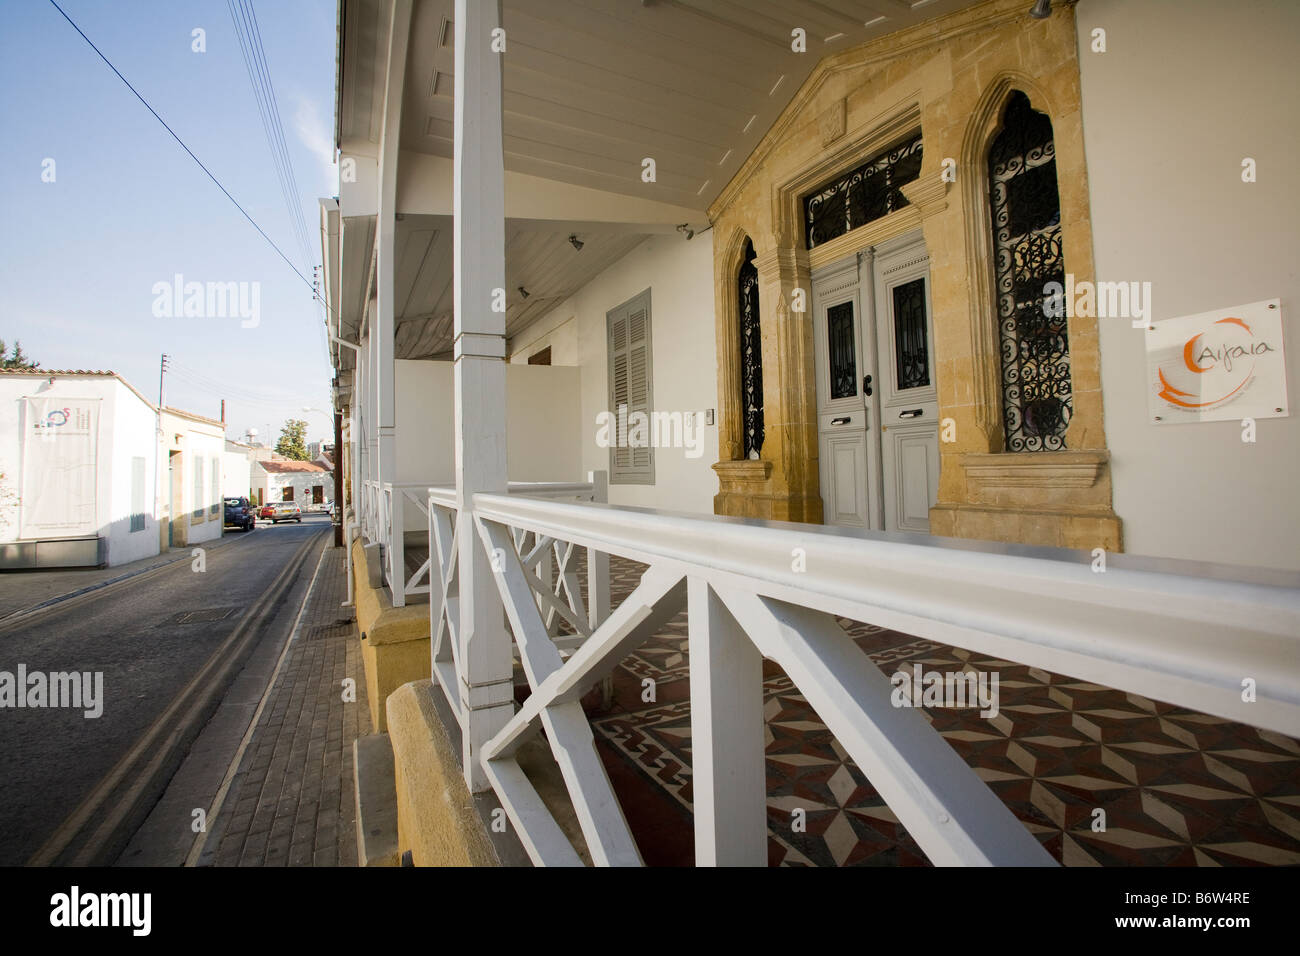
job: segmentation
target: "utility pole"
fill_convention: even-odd
[[[159,405],[160,412],[164,405],[164,389],[165,373],[167,369],[169,356],[165,353],[161,354],[160,367]]]

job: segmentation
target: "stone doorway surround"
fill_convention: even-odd
[[[1076,282],[1095,279],[1081,115],[1074,2],[1057,3],[1050,19],[1033,20],[1023,0],[993,0],[824,58],[709,211],[715,230],[715,301],[719,370],[719,514],[821,523],[811,296],[811,270],[920,226],[930,256],[940,420],[952,420],[954,441],[941,443],[939,498],[929,517],[933,534],[1087,549],[1122,550],[1121,523],[1113,511],[1100,382],[1097,319],[1073,316],[1068,319],[1073,406],[1064,452],[1004,453],[999,356],[993,284],[986,156],[1011,91],[1020,90],[1053,121],[1065,262]],[[800,198],[840,173],[918,130],[924,135],[921,177],[902,189],[910,205],[808,251],[804,237]],[[760,460],[744,460],[740,402],[740,352],[736,278],[747,237],[754,243],[759,280],[765,431]],[[945,158],[955,161],[955,181],[944,177]]]

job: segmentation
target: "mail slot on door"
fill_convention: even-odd
[[[851,418],[847,415],[842,417],[838,417],[832,418],[830,424],[833,426],[845,425],[851,423]]]
[[[907,419],[921,417],[923,414],[923,409],[913,409],[900,412],[899,418]]]

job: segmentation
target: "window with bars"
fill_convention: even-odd
[[[919,131],[906,141],[876,156],[833,181],[815,190],[803,198],[806,242],[810,249],[907,206],[908,202],[900,187],[918,178],[922,159],[922,140]]]
[[[1013,91],[1003,114],[1003,128],[990,146],[988,160],[997,316],[1000,342],[1003,419],[1006,451],[1064,450],[1066,431],[1073,411],[1067,322],[1064,312],[1054,318],[1044,308],[1046,284],[1065,282],[1060,209],[1052,125],[1048,116],[1034,110],[1024,92]]]
[[[607,313],[610,412],[614,415],[616,424],[610,451],[610,482],[624,484],[655,484],[654,459],[649,422],[653,404],[651,354],[651,297],[649,289]],[[635,416],[645,416],[646,428],[638,428]]]
[[[738,306],[740,329],[741,404],[743,424],[743,448],[745,459],[758,459],[764,440],[764,418],[758,272],[755,263],[756,255],[751,241],[747,239],[743,259],[738,276]]]

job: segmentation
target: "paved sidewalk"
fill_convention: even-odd
[[[354,739],[371,732],[358,635],[352,609],[339,606],[346,597],[346,562],[344,549],[328,546],[306,603],[296,637],[292,638],[248,746],[243,753],[198,865],[228,866],[353,866],[357,864],[352,748]],[[345,703],[343,681],[350,677],[355,683],[355,700]]]

